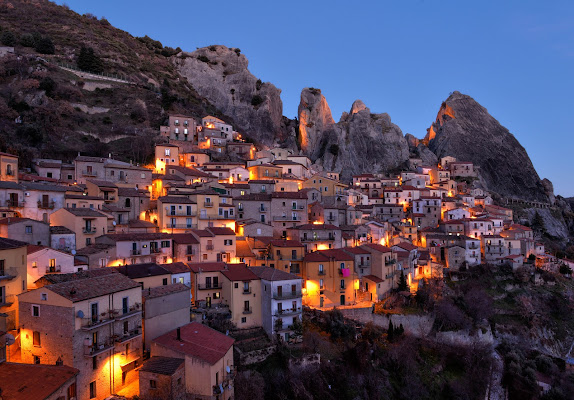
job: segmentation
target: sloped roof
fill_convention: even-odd
[[[157,344],[163,346],[183,355],[202,360],[212,365],[224,357],[233,345],[234,339],[202,324],[197,322],[193,322],[180,328],[180,340],[177,340],[177,330],[171,331],[153,340]]]
[[[164,296],[175,293],[184,292],[184,291],[189,292],[190,288],[182,283],[174,283],[176,284],[164,285],[156,287],[152,287],[142,290],[142,297],[146,299],[150,299]]]
[[[96,277],[69,281],[46,286],[45,288],[64,297],[73,302],[77,302],[114,293],[140,287],[138,283],[127,277],[120,274],[113,273]]]
[[[171,376],[183,365],[185,359],[166,357],[153,356],[144,362],[143,366],[140,368],[140,372],[148,372]]]
[[[247,268],[245,264],[227,264],[227,269],[222,271],[221,271],[224,276],[231,281],[244,281],[259,280],[260,278],[256,275],[249,269]]]
[[[65,384],[79,373],[78,369],[62,365],[62,366],[39,364],[26,364],[6,362],[0,364],[0,379],[2,391],[2,398],[8,400],[43,400],[49,398]]]
[[[140,264],[134,264],[121,266],[116,268],[120,273],[132,279],[137,279],[154,276],[159,276],[163,275],[170,274],[170,271],[163,267],[155,263],[144,263]]]
[[[303,279],[295,274],[288,273],[274,268],[268,267],[250,267],[249,269],[256,275],[260,278],[269,281],[281,281],[286,280]]]

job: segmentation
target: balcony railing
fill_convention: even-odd
[[[197,284],[198,289],[201,290],[220,289],[222,288],[222,283],[217,282],[219,283],[203,284]]]
[[[6,200],[6,207],[11,208],[20,208],[24,207],[25,203],[24,201],[8,200]]]
[[[166,215],[171,216],[195,216],[198,214],[194,211],[180,210],[171,210],[167,208],[166,209]]]
[[[98,318],[94,318],[90,317],[84,318],[83,324],[81,328],[84,331],[90,331],[112,323],[114,321],[113,314],[111,317],[109,312],[105,312],[103,316],[98,316]]]
[[[113,310],[113,318],[117,321],[121,321],[128,318],[136,315],[140,315],[142,312],[140,303],[136,303],[128,308],[127,312],[123,312],[127,310],[120,309],[118,310]]]
[[[140,326],[136,328],[131,330],[127,332],[116,338],[116,342],[118,343],[122,343],[140,336],[142,335],[142,331]]]
[[[247,288],[243,288],[243,289],[242,293],[245,294],[251,294],[252,292],[252,291],[251,287]]]
[[[301,221],[301,217],[299,216],[274,216],[273,219],[275,221]]]
[[[104,196],[104,201],[115,201],[115,196]]]
[[[12,305],[16,300],[16,296],[12,294],[8,295],[4,295],[4,299],[0,297],[0,308],[3,307],[8,307]]]
[[[362,268],[370,267],[371,265],[371,263],[369,262],[365,262],[357,264],[357,267]]]
[[[244,313],[242,314],[252,314],[252,307],[248,307],[250,308],[244,308],[242,312]]]
[[[290,273],[294,274],[298,274],[302,272],[301,271],[299,267],[295,267],[291,266],[290,271]]]
[[[214,203],[212,202],[204,202],[204,207],[213,207],[214,205]]]
[[[82,230],[83,233],[86,234],[92,234],[96,233],[96,230],[98,230],[94,227],[89,227],[91,228],[84,227]]]
[[[319,270],[318,273],[318,275],[323,276],[321,275],[326,275],[326,271],[324,270]]]
[[[133,248],[130,252],[131,255],[134,256],[141,255],[141,250],[133,250]]]
[[[45,271],[46,274],[56,273],[60,273],[61,271],[61,265],[56,265],[52,266],[46,266]]]
[[[0,269],[0,280],[10,280],[16,278],[18,275],[18,269],[15,267],[6,267],[2,269]]]
[[[165,226],[169,229],[197,229],[197,224],[168,224]]]
[[[84,176],[91,177],[95,177],[97,176],[97,172],[92,170],[82,170],[82,175]]]
[[[284,292],[278,293],[280,292],[274,292],[273,295],[273,299],[283,300],[284,299],[290,299],[300,297],[302,296],[300,289],[295,291],[290,291]]]
[[[293,210],[303,210],[305,207],[302,205],[294,205],[290,208]]]
[[[86,345],[84,351],[84,355],[90,357],[92,357],[109,350],[114,347],[114,342],[111,338],[91,345]]]
[[[286,309],[278,310],[275,312],[275,316],[285,316],[294,315],[300,313],[301,313],[301,307],[297,307],[295,308],[290,308]]]
[[[302,241],[331,241],[335,240],[335,237],[331,235],[327,237],[303,237]]]
[[[199,218],[201,220],[222,220],[235,219],[235,215],[225,214],[223,215],[200,215]]]
[[[41,209],[54,209],[55,205],[55,203],[52,199],[52,201],[48,201],[46,202],[42,201],[38,201],[37,203],[37,207]]]
[[[212,250],[214,249],[214,245],[212,244],[207,244],[206,246],[206,250]]]

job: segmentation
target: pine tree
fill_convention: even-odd
[[[92,48],[82,47],[79,55],[77,61],[77,65],[80,70],[89,72],[98,73],[103,72],[103,65],[101,59],[97,56]]]
[[[388,335],[388,340],[391,341],[394,339],[394,328],[391,320],[389,320],[389,324],[387,333]]]
[[[401,291],[408,291],[409,289],[409,285],[408,285],[403,271],[401,271],[401,273],[398,285],[398,290]]]
[[[544,233],[546,231],[545,224],[543,217],[540,215],[538,211],[537,210],[533,218],[531,226],[533,230]]]

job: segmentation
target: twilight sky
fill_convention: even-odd
[[[282,90],[284,113],[287,117],[296,117],[301,89],[307,86],[321,88],[336,120],[359,98],[375,113],[387,112],[403,132],[422,138],[434,119],[441,103],[452,91],[457,90],[473,97],[514,134],[528,152],[540,177],[552,180],[557,194],[574,197],[574,181],[571,177],[574,142],[573,125],[570,119],[574,109],[574,2],[561,0],[545,1],[516,0],[463,2],[459,0],[323,1],[269,1],[119,0],[58,0],[77,12],[105,16],[114,26],[137,36],[147,35],[167,46],[180,47],[187,52],[213,44],[239,47],[249,60],[251,73],[265,81],[269,81]]]

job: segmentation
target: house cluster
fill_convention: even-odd
[[[473,184],[477,173],[473,164],[445,156],[435,167],[414,158],[400,175],[362,174],[343,184],[338,173],[317,170],[310,159],[285,148],[257,149],[222,120],[209,116],[198,123],[194,118],[175,114],[160,131],[166,142],[156,145],[154,165],[141,166],[103,157],[78,156],[70,163],[48,159],[33,160],[33,171],[20,171],[17,156],[0,153],[0,388],[7,399],[12,393],[26,399],[34,385],[29,379],[45,382],[45,399],[102,399],[117,394],[172,398],[228,399],[233,397],[234,339],[201,323],[212,309],[224,314],[237,330],[261,328],[271,337],[288,342],[296,341],[303,307],[369,307],[406,283],[412,292],[427,278],[438,278],[484,262],[520,266],[529,256],[544,257],[544,247],[535,242],[531,228],[513,223],[512,210],[494,204],[488,193]],[[239,161],[217,161],[222,153]]]

